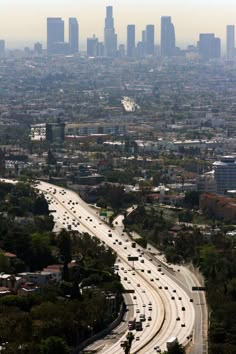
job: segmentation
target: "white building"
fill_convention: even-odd
[[[236,157],[232,156],[225,156],[221,158],[221,161],[217,161],[213,163],[213,167],[215,172],[216,190],[218,194],[225,194],[227,190],[231,190],[236,189]]]

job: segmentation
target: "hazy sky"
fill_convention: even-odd
[[[18,41],[22,43],[37,41],[46,42],[46,17],[61,17],[65,19],[66,37],[67,35],[67,17],[77,17],[80,25],[80,37],[82,42],[89,36],[95,34],[103,41],[103,35],[105,12],[105,7],[109,5],[113,5],[113,13],[115,21],[115,27],[118,34],[118,43],[125,43],[126,35],[126,28],[127,24],[136,24],[136,36],[139,40],[141,31],[147,24],[155,24],[156,30],[155,37],[155,42],[159,44],[160,30],[160,16],[165,15],[172,16],[172,20],[175,26],[176,33],[177,45],[197,41],[199,32],[213,32],[224,41],[226,24],[236,24],[236,0],[113,0],[109,1],[99,0],[0,0],[0,38],[5,39],[9,47]]]

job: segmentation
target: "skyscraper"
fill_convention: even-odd
[[[127,56],[130,57],[134,57],[135,55],[135,25],[128,25],[127,28]]]
[[[227,31],[226,38],[227,55],[227,59],[233,59],[235,55],[235,26],[233,25],[227,25],[226,30]]]
[[[92,38],[87,38],[87,55],[90,57],[95,57],[97,56],[98,44],[98,37],[97,39],[95,35],[94,34]]]
[[[145,37],[145,50],[147,55],[154,55],[154,25],[150,25],[152,24],[146,26]]]
[[[161,56],[164,57],[169,57],[175,55],[176,48],[175,41],[175,31],[174,26],[171,21],[171,17],[169,16],[162,16],[161,19]]]
[[[70,52],[73,53],[78,53],[79,49],[79,27],[78,22],[76,18],[69,18],[69,42]]]
[[[106,9],[105,27],[104,30],[104,41],[105,51],[105,55],[109,57],[113,57],[116,56],[117,52],[117,36],[115,32],[114,25],[114,21],[112,12],[113,10],[112,6],[107,6]]]
[[[205,61],[207,61],[211,59],[215,59],[220,58],[221,52],[221,44],[220,39],[215,37],[214,33],[202,33],[199,35],[198,48],[199,54],[201,59]]]
[[[4,56],[5,52],[5,40],[0,40],[0,56]]]
[[[233,156],[225,156],[221,158],[221,161],[217,161],[213,163],[213,167],[215,172],[215,178],[217,190],[218,195],[219,194],[225,194],[226,191],[232,189],[230,190],[235,190],[236,188],[236,164],[235,157]]]
[[[53,54],[57,53],[57,46],[63,43],[64,43],[64,21],[60,18],[47,18],[47,50],[49,54]]]

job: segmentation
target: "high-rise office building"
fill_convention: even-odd
[[[5,52],[5,40],[0,40],[0,56],[4,56]]]
[[[236,161],[234,156],[225,156],[221,158],[221,161],[217,161],[213,163],[216,185],[217,193],[220,194],[225,194],[227,190],[235,190],[236,188]]]
[[[60,18],[47,18],[47,50],[49,54],[57,54],[59,49],[63,46],[64,42],[64,21]]]
[[[34,53],[38,55],[41,55],[43,51],[42,46],[42,44],[38,42],[37,41],[34,45]]]
[[[107,6],[106,9],[105,27],[104,30],[104,39],[105,55],[109,57],[115,57],[117,53],[117,36],[115,32],[114,24],[113,13],[112,14],[113,9],[112,6]]]
[[[145,35],[145,50],[147,55],[154,55],[154,25],[150,25],[152,24],[146,26]]]
[[[135,55],[135,25],[131,25],[131,24],[127,26],[127,56],[130,57],[134,57]]]
[[[174,55],[175,55],[176,48],[175,41],[175,31],[174,26],[171,21],[171,17],[169,16],[162,16],[161,19],[161,56],[164,57],[170,57]]]
[[[211,60],[212,59],[216,59],[220,58],[221,54],[221,44],[220,39],[215,37],[216,36],[212,33],[203,33],[199,35],[198,48],[199,54],[201,59],[205,61]]]
[[[79,49],[79,27],[78,22],[76,18],[69,18],[69,42],[70,52],[73,53],[78,53]]]
[[[233,25],[227,25],[226,30],[226,39],[227,55],[227,59],[233,59],[235,55],[235,26]]]
[[[97,39],[95,35],[92,36],[94,37],[88,38],[87,39],[87,55],[90,57],[96,57],[98,53],[98,37]]]

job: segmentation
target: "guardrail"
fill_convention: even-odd
[[[126,310],[126,306],[124,302],[122,302],[119,313],[118,317],[106,328],[103,330],[90,337],[82,343],[77,346],[73,351],[72,354],[81,354],[83,349],[84,349],[95,341],[102,338],[108,334],[115,328],[120,324],[124,316],[124,314]]]

